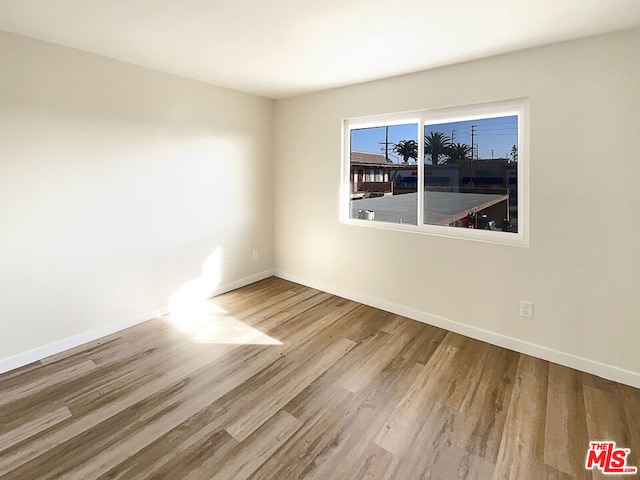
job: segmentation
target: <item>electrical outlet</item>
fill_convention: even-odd
[[[254,261],[259,259],[259,253],[258,249],[254,249],[256,250],[253,250],[252,257]]]
[[[522,300],[520,302],[520,316],[524,318],[534,319],[534,306],[533,302]]]

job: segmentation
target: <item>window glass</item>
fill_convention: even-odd
[[[350,218],[401,224],[417,224],[418,123],[398,125],[386,125],[350,130],[350,160],[349,167],[350,189]]]
[[[512,232],[517,233],[517,173],[518,115],[505,116],[444,123],[425,124],[424,132],[424,224]]]

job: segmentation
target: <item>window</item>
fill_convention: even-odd
[[[344,144],[343,220],[347,223],[518,245],[528,245],[528,175],[527,100],[521,99],[468,106],[344,120]]]

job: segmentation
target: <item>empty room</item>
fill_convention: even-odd
[[[0,479],[189,479],[274,480],[563,479],[640,478],[640,186],[640,2],[636,0],[491,0],[482,4],[468,0],[184,1],[0,0]]]

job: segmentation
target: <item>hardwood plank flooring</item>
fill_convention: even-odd
[[[589,441],[611,440],[631,451],[626,465],[640,467],[640,390],[494,346],[276,278],[270,278],[212,299],[207,310],[198,309],[197,318],[159,318],[0,376],[0,479],[133,479],[332,480],[377,479],[384,480],[443,479],[605,479],[601,472],[584,469]]]

